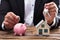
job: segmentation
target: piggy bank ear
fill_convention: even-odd
[[[26,24],[23,24],[24,30],[26,30]]]
[[[21,24],[21,27],[23,27],[23,24]]]
[[[22,24],[25,26],[26,26],[26,24]]]

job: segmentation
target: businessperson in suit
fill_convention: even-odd
[[[42,19],[45,20],[46,18],[48,25],[50,25],[52,29],[55,28],[59,27],[58,26],[58,23],[55,17],[55,14],[57,14],[56,11],[56,7],[54,6],[59,4],[57,2],[59,1],[57,0],[58,1],[52,0],[1,0],[0,9],[0,29],[3,30],[9,30],[13,29],[14,25],[18,23],[25,23],[29,25],[30,27],[30,25],[34,25],[34,26],[38,24]],[[46,7],[49,11],[49,15],[51,16],[45,15],[43,13],[44,7],[45,9]],[[19,19],[20,17],[20,21]],[[54,22],[54,20],[55,20],[55,21]]]

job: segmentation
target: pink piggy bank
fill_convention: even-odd
[[[26,29],[26,25],[21,23],[17,23],[14,27],[13,32],[14,30],[14,35],[16,35],[23,36],[21,35],[25,34]]]

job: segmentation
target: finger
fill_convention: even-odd
[[[51,8],[53,9],[49,9],[49,12],[56,12],[56,8]]]
[[[20,21],[20,17],[18,16],[16,16],[16,18],[15,22],[18,23]]]
[[[6,27],[8,27],[9,23],[4,21],[5,22],[3,22]]]
[[[4,17],[9,19],[11,20],[14,21],[16,20],[16,15],[14,13],[11,12],[7,13],[8,14]]]
[[[16,19],[12,19],[14,18],[10,15],[6,15],[5,18],[6,19],[10,19],[8,20],[14,21]]]
[[[10,16],[11,14],[13,18],[16,19],[16,15],[14,13],[10,12],[11,13]]]
[[[15,24],[19,22],[19,16],[17,16],[14,20],[13,17],[10,15],[6,15],[5,17],[5,21],[10,23],[11,24],[15,25]]]
[[[46,14],[45,16],[44,14],[45,20],[46,20],[48,24],[50,24],[54,18],[54,16],[48,16],[48,14]]]
[[[54,15],[55,18],[55,13],[57,12],[50,12],[50,14],[53,18]]]
[[[48,13],[45,14],[44,12],[44,17],[50,17],[50,14]]]
[[[50,2],[51,3],[47,3],[43,6],[45,7],[47,7],[54,4]]]
[[[52,18],[47,15],[45,15],[45,20],[48,22],[52,20]]]
[[[48,20],[53,20],[55,16],[55,12],[51,12],[50,16],[47,14],[44,15],[45,19]]]
[[[56,8],[55,5],[55,3],[53,2],[49,2],[51,3],[46,3],[44,7],[49,9],[52,8]]]
[[[8,29],[12,29],[13,27],[14,26],[8,23],[9,22],[4,22],[5,28]]]
[[[19,20],[20,20],[20,16],[16,16],[16,19]]]
[[[44,7],[48,9],[56,8],[55,5],[50,5],[48,6]]]
[[[15,22],[7,18],[6,17],[4,21],[9,23],[13,25],[15,24]]]
[[[51,5],[47,8],[50,9],[55,8],[56,9],[55,5]]]
[[[51,3],[46,3],[45,6],[54,5],[56,3],[53,2],[49,2]]]
[[[14,20],[16,17],[16,15],[12,12],[8,12],[7,15],[9,15],[13,17]]]
[[[11,14],[15,22],[19,22],[20,18],[20,17],[12,13]]]
[[[54,16],[52,15],[48,16],[50,15],[47,14],[45,15],[44,16],[46,20],[50,20],[54,18]]]

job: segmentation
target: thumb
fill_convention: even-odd
[[[49,17],[50,17],[49,10],[45,8],[44,7],[43,15]]]
[[[19,22],[20,20],[20,16],[16,16],[17,21]]]

